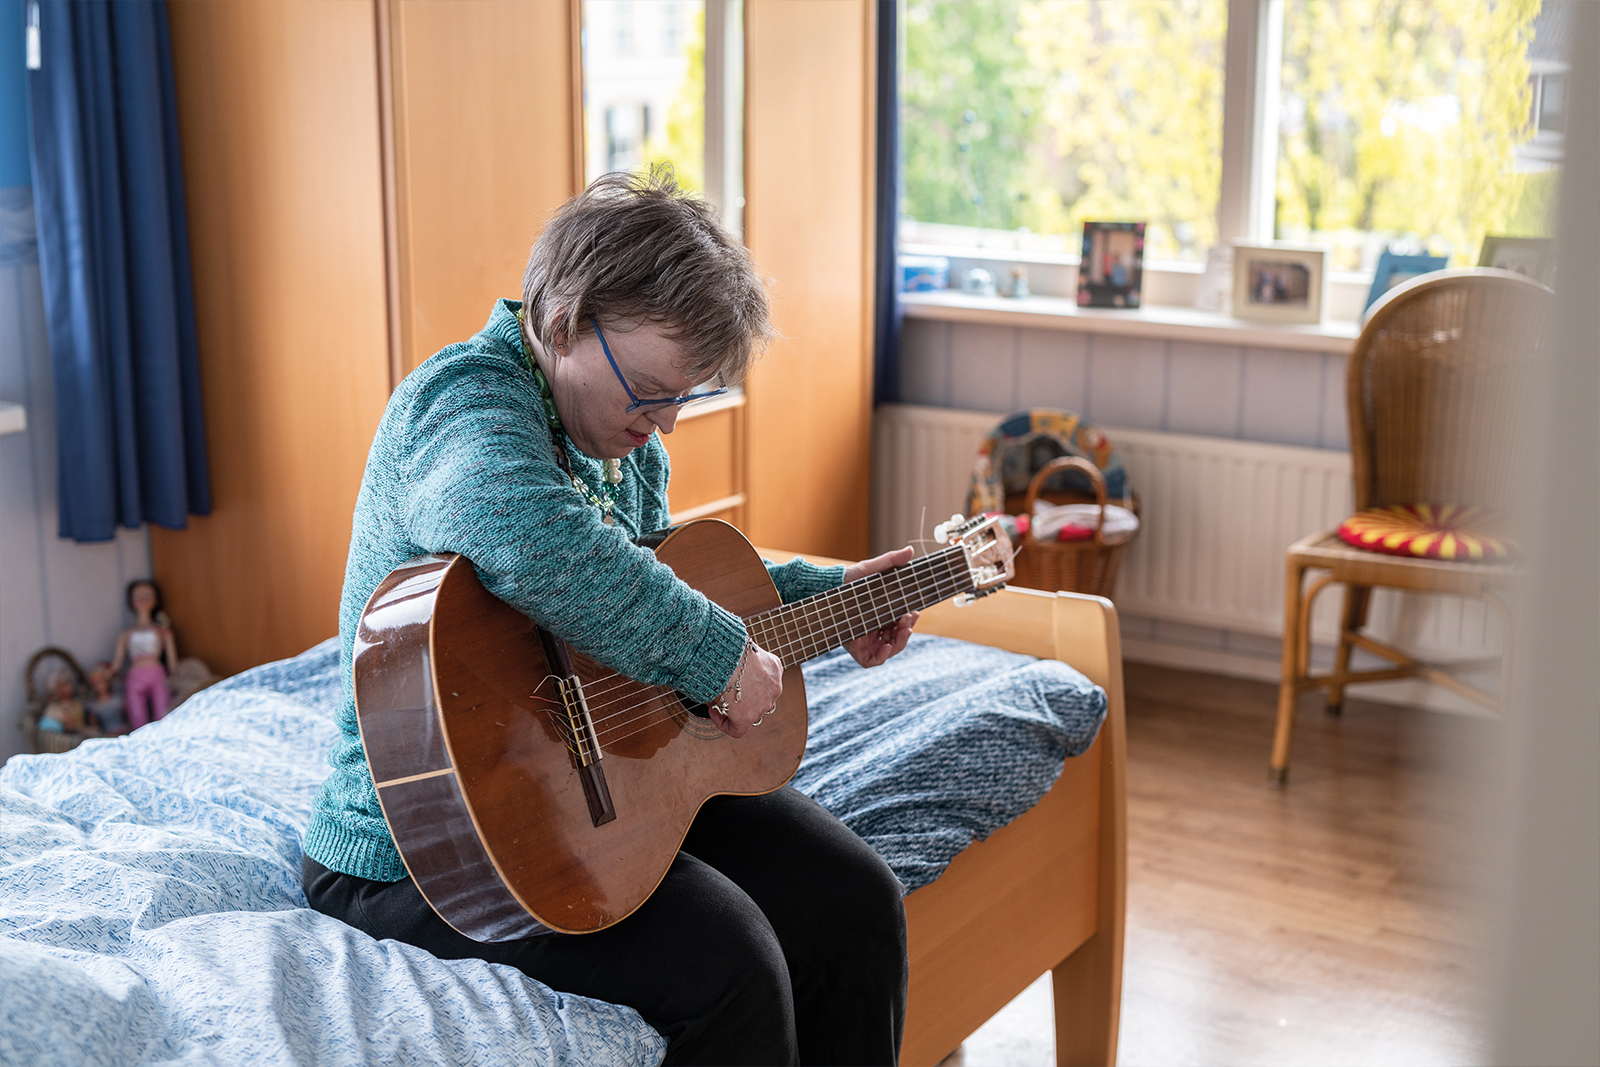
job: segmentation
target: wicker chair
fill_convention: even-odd
[[[1356,512],[1384,505],[1452,502],[1508,511],[1512,507],[1520,433],[1520,404],[1531,360],[1544,335],[1553,293],[1543,286],[1506,271],[1477,268],[1428,273],[1390,292],[1372,309],[1356,343],[1347,370],[1347,396]],[[1339,715],[1347,685],[1419,677],[1495,711],[1504,701],[1511,631],[1502,593],[1518,575],[1515,563],[1457,562],[1389,555],[1350,546],[1332,531],[1304,538],[1288,548],[1281,688],[1270,775],[1277,784],[1286,783],[1297,699],[1303,691],[1326,688],[1326,712]],[[1500,614],[1505,635],[1499,695],[1492,695],[1362,633],[1374,586],[1483,599]],[[1345,598],[1333,671],[1316,677],[1309,671],[1309,626],[1313,600],[1327,585],[1344,583]],[[1393,668],[1351,671],[1351,653],[1356,647],[1392,662]],[[1326,571],[1304,589],[1307,570]],[[1454,671],[1483,664],[1453,664]]]

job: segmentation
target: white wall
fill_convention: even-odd
[[[0,399],[24,405],[27,423],[24,432],[0,435],[0,761],[22,750],[23,738],[16,725],[25,707],[24,668],[34,651],[49,644],[65,648],[86,667],[112,654],[117,633],[128,621],[123,601],[125,583],[150,574],[148,539],[144,530],[120,531],[115,541],[83,546],[57,537],[56,420],[38,264],[23,236],[32,231],[32,214],[25,186],[0,190],[0,386]]]

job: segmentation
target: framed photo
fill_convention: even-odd
[[[1326,250],[1322,248],[1284,245],[1234,244],[1232,279],[1232,304],[1234,318],[1302,324],[1320,323],[1323,317]]]
[[[1397,255],[1385,250],[1380,256],[1363,311],[1363,317],[1385,293],[1419,275],[1445,269],[1449,257],[1424,255]]]
[[[1528,238],[1487,235],[1484,239],[1478,265],[1514,271],[1546,285],[1552,285],[1555,265],[1554,242],[1552,238]]]
[[[1077,304],[1083,307],[1137,308],[1141,305],[1142,263],[1146,224],[1142,222],[1085,222],[1083,233]]]

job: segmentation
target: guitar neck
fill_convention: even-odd
[[[913,562],[747,618],[747,629],[758,646],[778,656],[785,668],[803,663],[865,634],[887,626],[909,612],[917,611],[964,592],[975,589],[963,548],[951,546]]]

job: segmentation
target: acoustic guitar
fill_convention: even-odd
[[[899,567],[784,606],[755,548],[732,526],[719,520],[698,520],[647,538],[645,544],[680,578],[744,620],[752,639],[784,664],[783,689],[776,711],[738,741],[713,726],[704,707],[672,689],[632,680],[580,654],[483,589],[469,560],[455,555],[426,555],[398,567],[379,584],[365,609],[354,642],[353,677],[359,729],[381,807],[407,869],[434,910],[460,933],[479,941],[502,941],[548,932],[583,933],[605,929],[639,908],[663,878],[700,806],[714,794],[764,794],[787,784],[800,763],[806,744],[807,711],[801,663],[945,598],[980,596],[1001,587],[1013,572],[1010,542],[996,520],[954,518],[934,532],[944,548]]]

